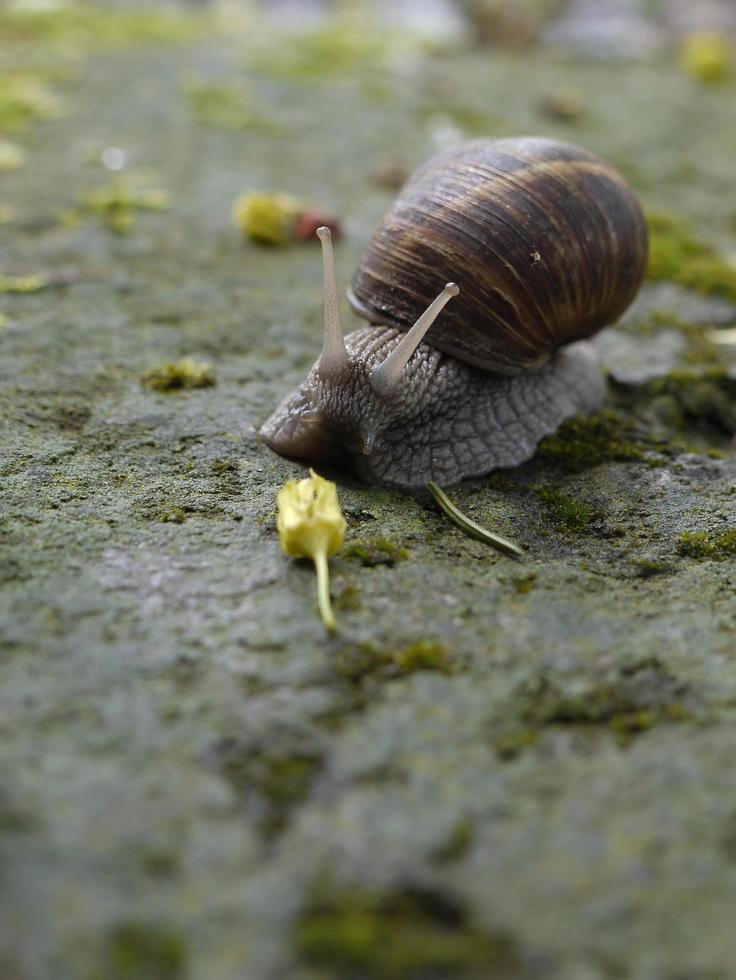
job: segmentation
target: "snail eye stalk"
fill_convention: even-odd
[[[379,394],[387,395],[396,389],[402,371],[428,331],[450,299],[459,293],[459,287],[454,283],[447,283],[442,291],[419,318],[389,355],[371,375],[371,384]]]
[[[326,376],[338,377],[348,369],[348,356],[346,351],[340,319],[336,275],[330,229],[322,225],[316,232],[321,242],[323,259],[324,295],[324,329],[323,348],[319,363],[321,372]]]

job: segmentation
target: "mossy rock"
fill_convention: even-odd
[[[186,980],[187,951],[184,942],[177,933],[165,927],[131,920],[120,924],[113,929],[103,956],[104,964],[99,971],[95,970],[84,980]]]
[[[471,924],[461,906],[444,894],[423,889],[408,888],[397,891],[328,893],[323,897],[317,896],[304,911],[297,928],[296,943],[307,961],[327,971],[330,977],[372,978],[376,980],[427,980],[434,977],[452,977],[460,980],[491,980],[512,975],[524,977],[512,939],[500,932],[494,935],[482,931]]]
[[[697,235],[691,232],[683,219],[659,213],[647,215],[650,234],[650,253],[647,275],[651,280],[668,280],[702,293],[719,296],[736,303],[736,268],[719,255],[715,249]]]

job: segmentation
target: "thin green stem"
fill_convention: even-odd
[[[523,550],[511,541],[495,534],[478,524],[462,512],[434,482],[428,481],[427,488],[442,511],[449,517],[451,521],[465,533],[471,537],[478,539],[504,553],[516,557],[523,557]]]
[[[329,574],[327,557],[325,551],[318,551],[313,557],[316,569],[318,584],[318,602],[320,614],[325,627],[329,631],[334,632],[337,628],[337,623],[335,619],[331,604],[329,586]]]

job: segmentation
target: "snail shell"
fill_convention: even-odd
[[[647,227],[639,203],[620,175],[609,164],[589,152],[561,142],[538,138],[472,141],[434,157],[412,175],[377,228],[359,264],[347,297],[355,311],[370,321],[407,330],[437,293],[438,283],[457,279],[462,290],[424,339],[439,350],[486,370],[510,373],[542,364],[558,347],[589,336],[619,318],[635,296],[645,271],[648,247]]]
[[[572,415],[597,409],[606,389],[587,345],[576,343],[617,319],[632,301],[644,276],[648,245],[646,224],[637,200],[620,175],[608,163],[580,148],[541,138],[474,141],[433,158],[411,177],[377,228],[356,271],[349,294],[351,305],[372,324],[342,338],[329,230],[321,228],[325,281],[325,331],[323,351],[304,383],[279,406],[260,430],[265,442],[280,455],[348,464],[365,482],[408,488],[422,487],[430,479],[445,485],[519,463],[532,456],[539,441]]]

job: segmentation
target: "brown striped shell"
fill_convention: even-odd
[[[358,266],[348,296],[355,311],[372,322],[407,329],[437,295],[438,285],[453,279],[461,290],[426,336],[427,343],[470,364],[490,370],[511,373],[543,363],[556,348],[592,334],[616,320],[634,299],[644,274],[648,249],[647,227],[640,206],[622,177],[607,162],[575,146],[542,138],[476,140],[435,156],[411,176],[388,212],[381,221]]]

